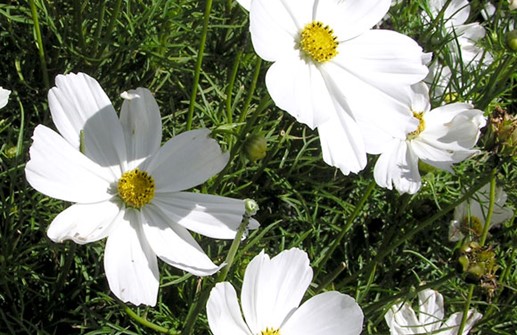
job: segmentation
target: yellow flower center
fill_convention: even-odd
[[[141,208],[147,204],[154,198],[155,186],[154,180],[151,175],[144,171],[137,169],[125,172],[118,181],[117,187],[119,196],[128,207]]]
[[[317,21],[313,21],[305,26],[300,35],[300,46],[301,50],[315,62],[322,63],[329,61],[337,55],[337,47],[338,45],[337,38],[334,34],[333,30],[327,25],[325,25],[321,22]]]
[[[407,135],[407,140],[412,140],[416,138],[425,128],[425,122],[423,117],[423,113],[419,112],[413,112],[413,116],[417,119],[418,119],[419,123],[417,128],[415,131],[411,132]]]
[[[262,331],[260,335],[280,335],[280,331],[278,330],[274,330],[268,327],[268,328],[265,329],[267,330]]]
[[[483,229],[483,225],[482,220],[475,216],[469,216],[471,217],[465,216],[461,222],[460,226],[460,230],[463,234],[468,235],[472,234],[477,237],[481,236]]]

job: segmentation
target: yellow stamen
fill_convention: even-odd
[[[322,22],[314,21],[306,25],[300,34],[300,46],[301,50],[315,62],[322,63],[329,61],[337,55],[337,48],[338,44],[337,38],[334,34],[333,30],[327,25],[324,25]]]
[[[268,327],[268,328],[265,329],[267,330],[262,331],[260,335],[280,335],[280,331],[278,330],[273,330],[273,329]]]
[[[413,112],[413,116],[417,119],[418,119],[419,123],[417,129],[407,135],[407,140],[411,140],[416,138],[425,128],[425,121],[423,117],[424,116],[423,113],[419,112]]]
[[[147,204],[154,198],[155,186],[154,180],[151,175],[144,171],[137,169],[125,172],[119,180],[117,187],[119,196],[128,207],[141,208]]]

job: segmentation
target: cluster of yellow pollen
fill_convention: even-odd
[[[260,335],[280,335],[280,331],[278,330],[273,330],[273,329],[268,327],[268,328],[265,329],[267,330],[262,331]]]
[[[144,171],[137,169],[125,172],[118,181],[117,187],[119,196],[127,206],[140,209],[147,204],[154,198],[155,186],[154,180],[151,175]]]
[[[425,128],[425,122],[423,116],[424,116],[423,113],[419,112],[413,112],[413,116],[417,119],[418,119],[419,123],[417,129],[407,135],[407,140],[411,140],[417,137]]]
[[[329,61],[337,55],[337,50],[338,44],[337,38],[334,34],[333,30],[327,25],[325,25],[321,22],[317,21],[313,21],[305,26],[300,35],[300,40],[299,45],[302,51],[314,61],[318,63],[323,63]]]

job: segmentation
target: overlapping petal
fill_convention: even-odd
[[[153,176],[156,186],[156,194],[164,192],[173,192],[185,190],[198,185],[222,170],[227,163],[229,158],[228,153],[223,153],[215,140],[209,137],[210,131],[207,129],[197,129],[180,134],[174,137],[161,147],[157,153],[142,163],[141,169],[147,171]]]
[[[98,164],[105,167],[113,167],[115,175],[121,173],[120,166],[126,162],[126,153],[122,128],[110,100],[96,80],[83,73],[73,74],[56,76],[56,86],[49,91],[49,106],[53,120],[60,134],[77,150],[82,146],[83,152],[91,159]]]
[[[152,94],[148,89],[142,88],[122,93],[124,100],[121,111],[120,118],[124,134],[127,151],[128,169],[134,169],[141,161],[155,153],[159,150],[161,144],[162,134],[162,123],[158,105]]]
[[[293,313],[281,328],[281,335],[288,335],[309,334],[313,335],[353,335],[360,334],[362,330],[363,320],[363,314],[361,309],[354,299],[348,296],[335,291],[323,293],[315,296],[307,301]]]
[[[207,305],[207,316],[211,331],[215,335],[226,335],[230,334],[235,335],[251,335],[249,330],[242,317],[235,290],[232,285],[227,282],[218,283],[211,291]]]
[[[109,235],[106,244],[104,255],[104,266],[109,285],[111,290],[120,300],[138,305],[142,304],[154,306],[156,303],[159,285],[159,273],[156,255],[155,255],[142,231],[141,217],[141,213],[133,209],[126,209],[124,216],[121,221],[116,223],[116,228]]]
[[[83,244],[97,241],[108,236],[111,231],[115,228],[116,224],[121,221],[121,216],[124,212],[120,210],[120,205],[112,201],[102,201],[104,202],[89,204],[74,204],[56,216],[50,225],[47,232],[48,237],[55,242],[62,242],[65,240],[72,240],[76,243]]]
[[[186,229],[178,225],[170,223],[169,219],[163,215],[156,205],[150,204],[143,208],[141,221],[142,227],[145,237],[154,253],[165,262],[175,267],[189,272],[195,275],[200,276],[210,275],[218,271],[221,267],[214,264],[197,243]]]
[[[242,200],[212,195],[186,192],[173,192],[158,194],[153,202],[163,213],[169,220],[197,233],[210,237],[220,239],[232,239],[234,238],[245,212],[244,201]],[[251,228],[258,228],[258,223],[254,219],[250,219]]]
[[[40,192],[52,197],[66,201],[82,203],[95,203],[108,200],[113,198],[112,185],[116,180],[111,170],[99,166],[75,149],[62,137],[54,131],[47,127],[40,125],[34,129],[33,143],[30,149],[30,160],[27,164],[25,170],[26,178],[30,185]]]
[[[248,326],[253,334],[259,333],[268,327],[278,329],[286,318],[299,304],[312,279],[312,272],[307,254],[299,249],[289,249],[272,258],[262,252],[249,263],[244,278],[241,297],[242,309]]]

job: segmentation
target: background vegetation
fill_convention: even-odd
[[[269,65],[254,54],[248,31],[248,13],[234,1],[152,0],[81,1],[7,0],[0,2],[0,86],[12,90],[9,103],[0,113],[0,334],[57,334],[76,333],[101,334],[151,334],[156,332],[131,316],[131,311],[174,333],[181,331],[190,309],[202,290],[213,284],[213,278],[198,279],[161,263],[161,288],[156,308],[124,306],[109,292],[102,265],[104,241],[79,247],[70,241],[58,245],[46,238],[46,229],[53,218],[69,204],[43,196],[29,187],[23,174],[34,127],[42,123],[52,127],[46,96],[57,74],[84,71],[99,81],[118,110],[122,101],[118,94],[131,88],[148,87],[156,96],[163,119],[165,140],[190,128],[209,127],[232,158],[225,170],[200,188],[202,192],[256,200],[261,208],[256,217],[263,225],[242,243],[228,278],[238,289],[248,261],[263,249],[272,256],[289,247],[299,247],[308,252],[316,276],[306,298],[322,290],[337,290],[355,297],[365,312],[364,334],[389,334],[382,315],[398,299],[413,299],[424,284],[444,294],[447,313],[465,310],[467,302],[485,315],[472,334],[517,334],[517,231],[514,219],[493,231],[487,242],[494,252],[498,266],[490,292],[482,282],[456,270],[459,245],[447,241],[448,223],[464,192],[474,191],[494,178],[508,193],[508,206],[515,208],[517,197],[517,174],[513,153],[502,156],[486,133],[479,143],[485,152],[457,166],[454,174],[436,170],[427,171],[421,191],[412,197],[377,187],[373,179],[374,156],[361,174],[345,176],[322,161],[317,134],[274,106],[264,86],[264,75]],[[490,67],[470,69],[450,63],[454,81],[460,89],[454,99],[470,101],[490,115],[496,107],[516,115],[516,53],[507,47],[506,34],[517,11],[509,11],[506,1],[498,1],[496,15],[486,20],[479,14],[486,0],[472,2],[470,22],[481,21],[488,33],[482,44],[496,59]],[[381,26],[403,32],[447,61],[446,37],[433,34],[421,16],[426,0],[415,0],[394,6]],[[267,157],[254,163],[246,158],[243,144],[252,133],[266,137],[268,145]],[[232,241],[216,241],[197,236],[199,242],[217,264],[223,261]],[[194,326],[195,334],[210,333],[203,308]],[[203,35],[207,38],[201,50]]]

